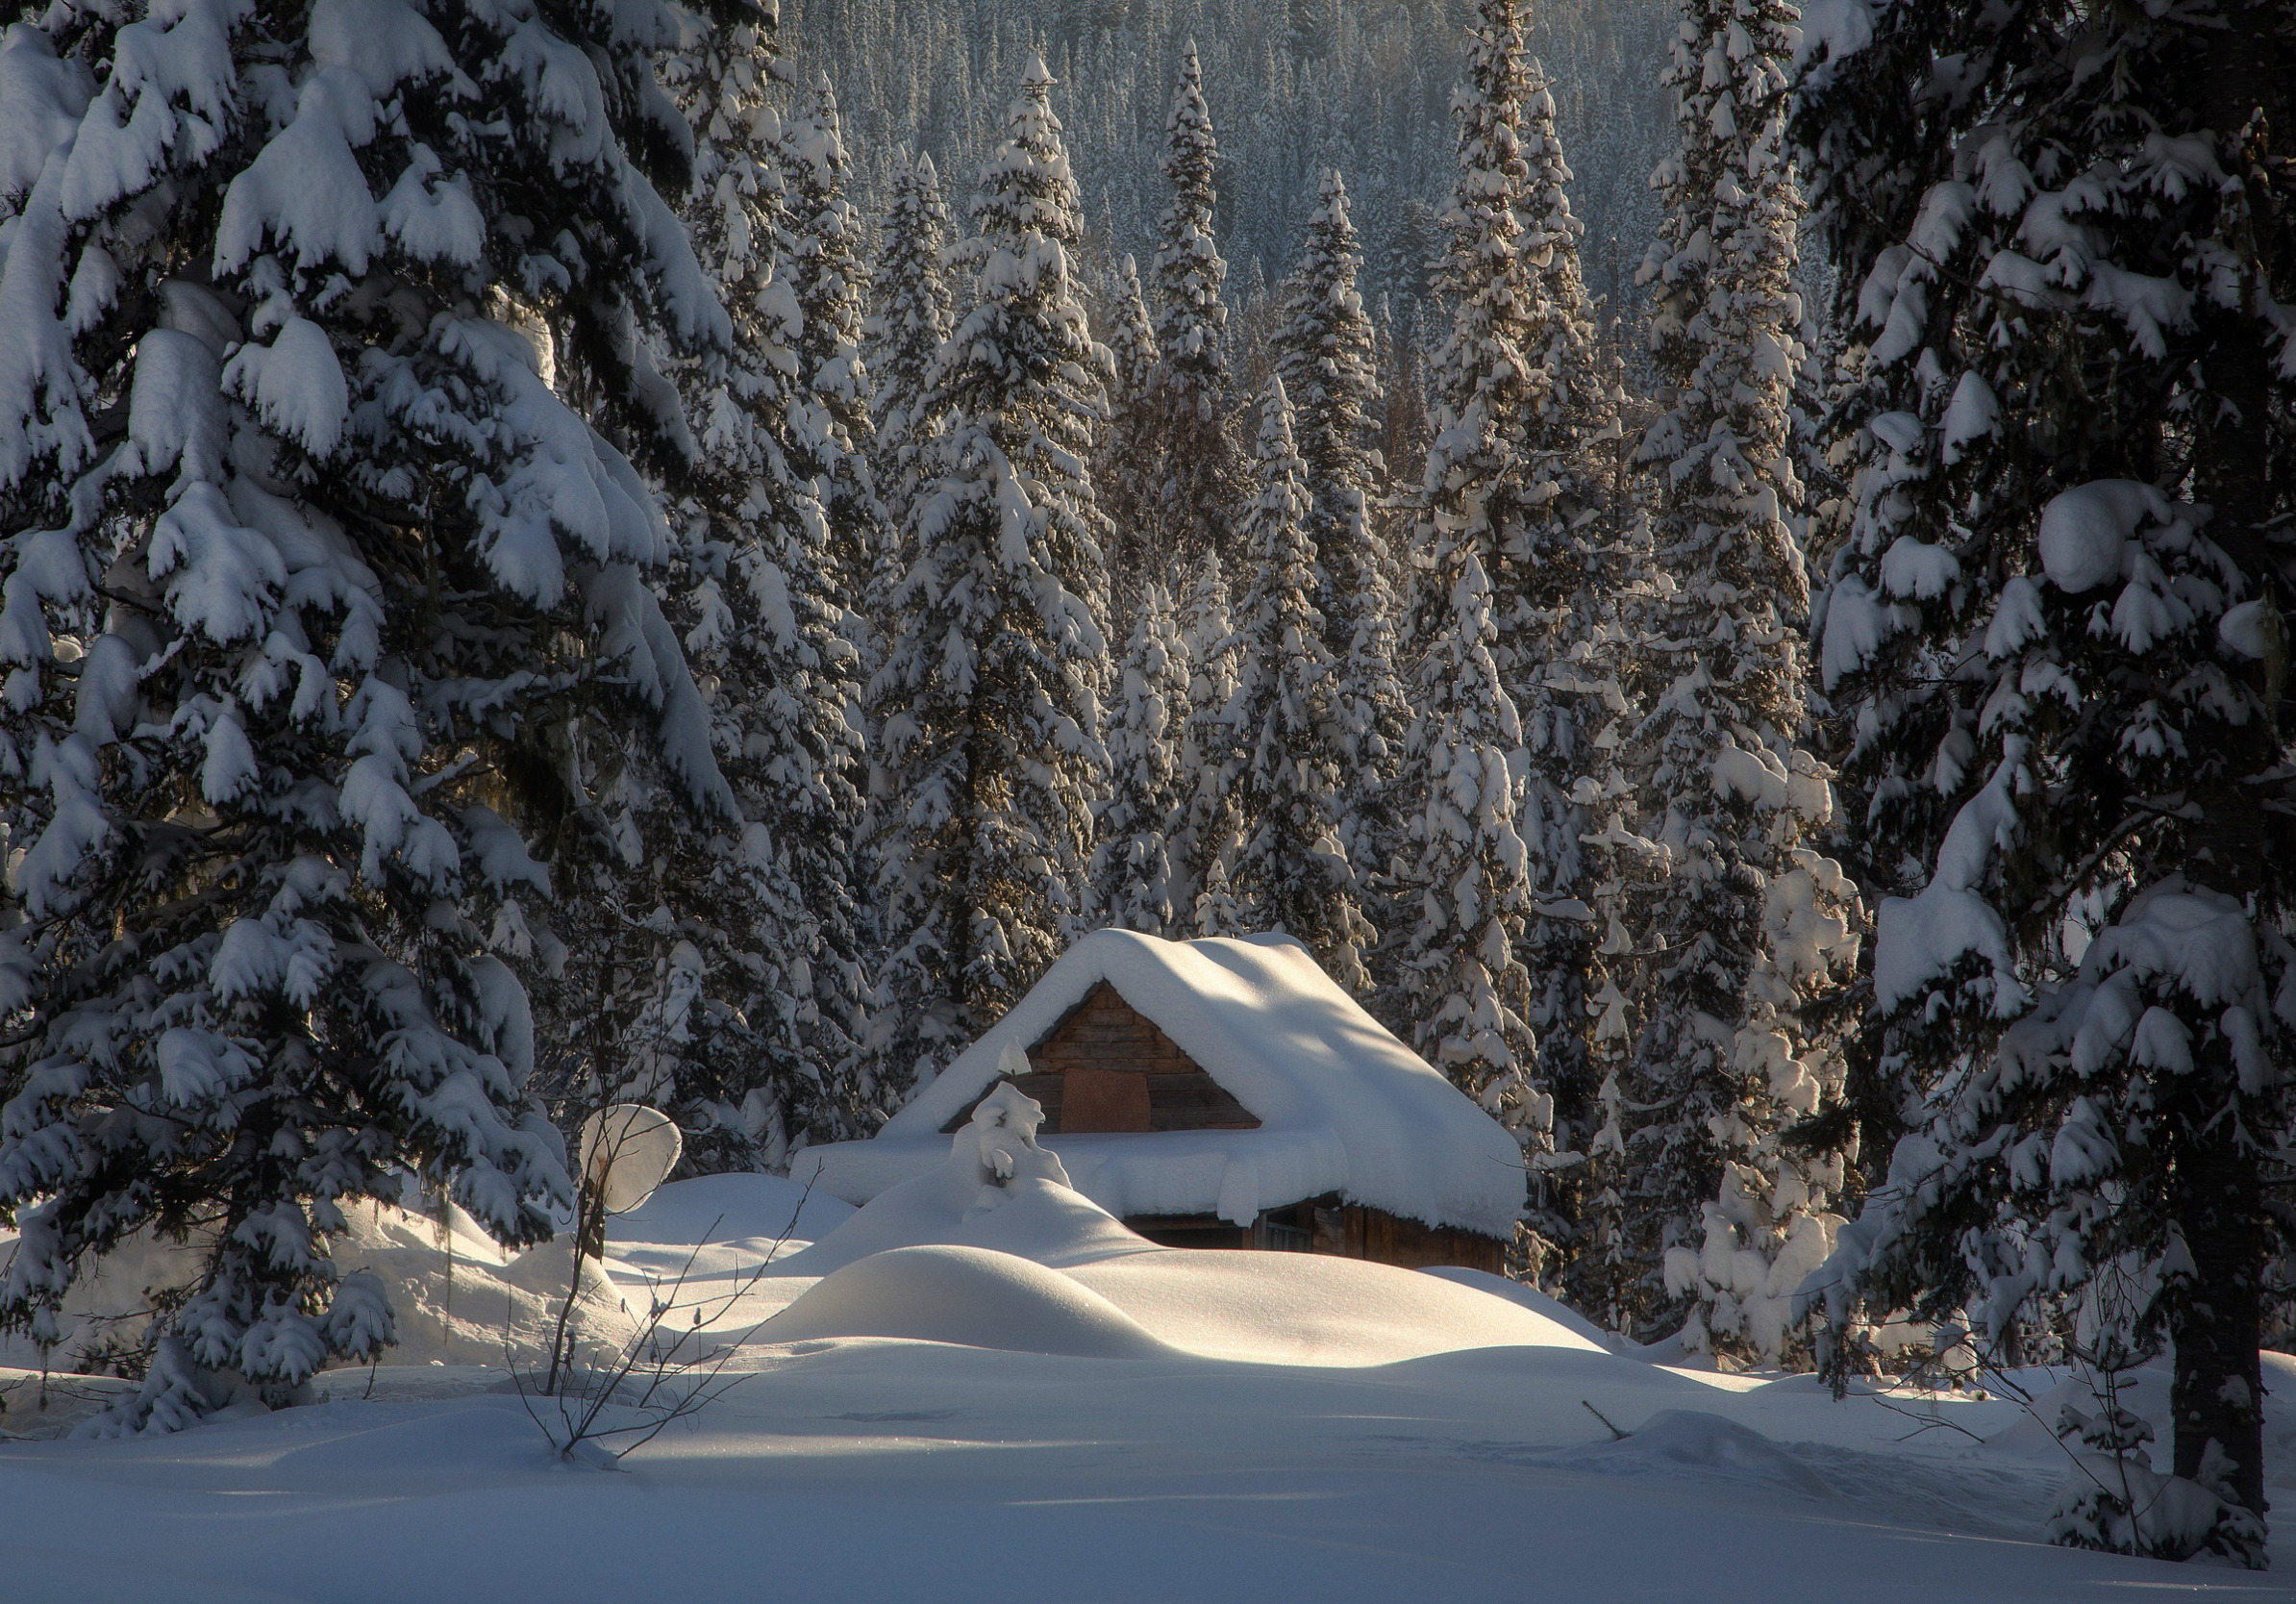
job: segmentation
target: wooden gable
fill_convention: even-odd
[[[1107,981],[1100,981],[1028,1051],[1032,1073],[1013,1078],[1018,1089],[1043,1106],[1043,1135],[1258,1128],[1260,1122],[1153,1022],[1129,1005]],[[980,1100],[976,1098],[941,1127],[947,1133],[963,1127]]]

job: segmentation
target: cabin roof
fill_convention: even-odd
[[[1524,1198],[1522,1150],[1492,1118],[1356,1004],[1294,940],[1279,935],[1179,942],[1112,929],[1080,939],[1012,1010],[894,1116],[874,1140],[806,1150],[793,1161],[792,1175],[857,1201],[945,1159],[949,1139],[940,1128],[995,1082],[1012,1051],[1035,1047],[1104,980],[1259,1119],[1260,1127],[1049,1138],[1078,1189],[1116,1216],[1210,1213],[1246,1224],[1260,1211],[1329,1193],[1430,1224],[1509,1237]]]

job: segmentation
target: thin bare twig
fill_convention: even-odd
[[[686,1355],[686,1344],[697,1341],[702,1327],[730,1313],[759,1284],[793,1235],[813,1186],[809,1181],[785,1226],[755,1268],[733,1279],[731,1290],[687,1300],[681,1296],[702,1250],[715,1240],[721,1215],[699,1239],[670,1281],[649,1278],[647,1306],[636,1329],[601,1366],[589,1367],[579,1364],[579,1333],[570,1312],[578,1288],[581,1253],[577,1248],[576,1286],[562,1306],[553,1333],[553,1364],[540,1395],[554,1396],[560,1420],[554,1428],[535,1407],[534,1372],[515,1364],[506,1321],[505,1354],[524,1407],[562,1460],[576,1459],[583,1443],[631,1440],[609,1451],[615,1465],[676,1422],[701,1415],[747,1376],[725,1377],[726,1368],[766,1321],[762,1319],[706,1353]],[[602,1424],[607,1408],[619,1404],[636,1411],[644,1417],[626,1425]],[[687,1328],[663,1346],[663,1328],[677,1312],[687,1316]],[[644,1384],[634,1398],[628,1395],[632,1383],[642,1375]]]
[[[1588,1400],[1582,1399],[1582,1405],[1599,1421],[1611,1432],[1613,1441],[1626,1441],[1632,1434],[1619,1428]]]

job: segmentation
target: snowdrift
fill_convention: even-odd
[[[1300,1366],[1375,1366],[1462,1349],[1530,1345],[1605,1351],[1603,1344],[1548,1313],[1471,1285],[1376,1264],[1298,1254],[1174,1249],[1148,1242],[1067,1183],[1066,1158],[1037,1141],[1038,1106],[1007,1085],[986,1097],[955,1138],[941,1138],[937,1166],[879,1195],[808,1249],[774,1261],[763,1284],[807,1282],[790,1304],[757,1332],[760,1342],[787,1342],[827,1336],[896,1337],[989,1348],[1111,1357],[1198,1357]]]
[[[1110,1300],[1061,1272],[1017,1256],[973,1246],[921,1245],[881,1251],[843,1266],[814,1285],[758,1331],[759,1341],[788,1342],[829,1337],[898,1338],[1004,1350],[1082,1357],[1136,1359],[1169,1357],[1171,1349]]]

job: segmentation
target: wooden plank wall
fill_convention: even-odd
[[[1100,982],[1029,1051],[1032,1073],[1012,1078],[1017,1088],[1044,1107],[1043,1135],[1132,1130],[1258,1129],[1260,1121],[1149,1019],[1131,1007],[1107,982]],[[1114,1124],[1105,1116],[1081,1123],[1067,1123],[1064,1077],[1070,1070],[1139,1075],[1145,1080],[1147,1115],[1144,1127],[1126,1117]],[[1094,1096],[1096,1110],[1136,1106],[1136,1100]],[[952,1133],[971,1118],[970,1104],[942,1127]]]
[[[1506,1244],[1499,1240],[1452,1228],[1434,1227],[1380,1210],[1348,1204],[1345,1216],[1346,1256],[1410,1268],[1455,1265],[1497,1274],[1504,1274]]]

